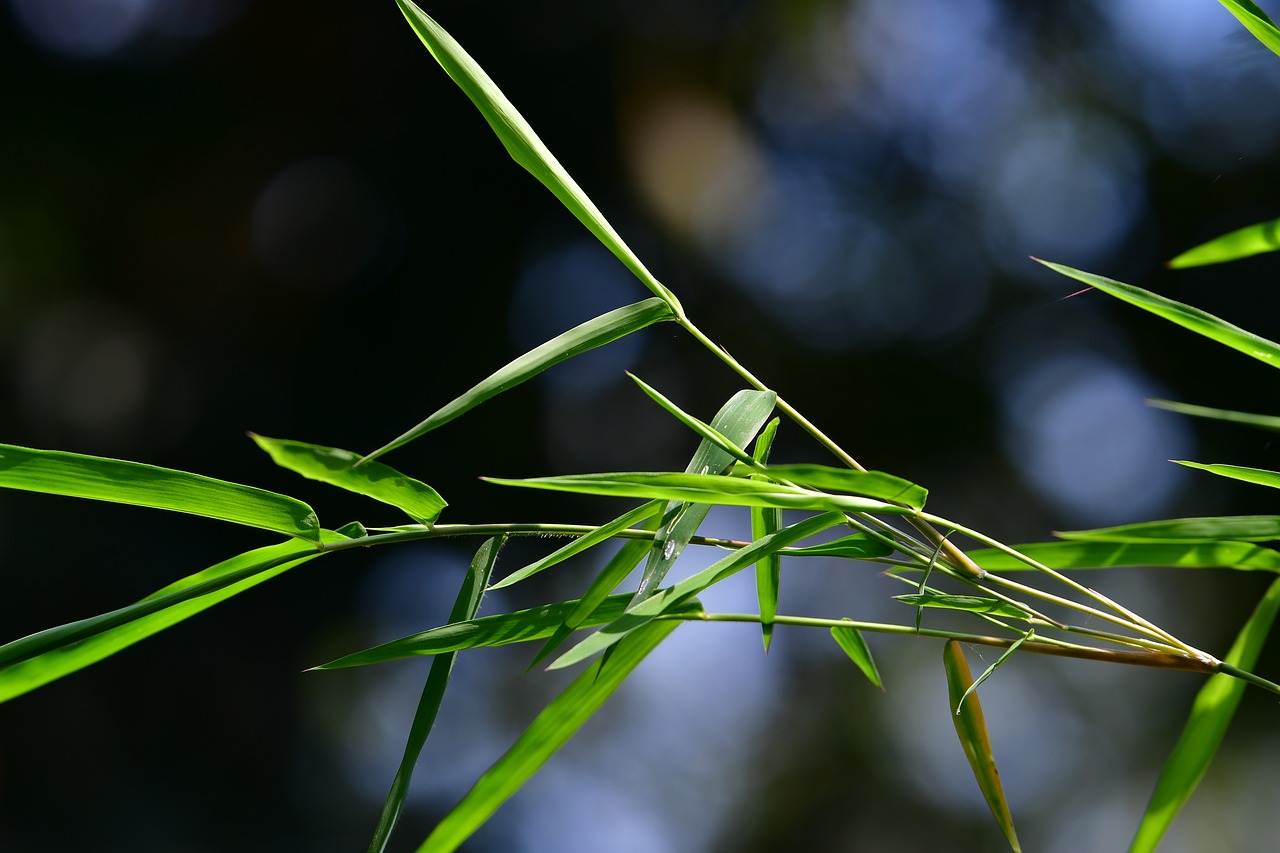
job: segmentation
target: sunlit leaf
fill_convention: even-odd
[[[894,599],[911,606],[958,610],[1025,620],[1031,618],[1031,614],[1016,605],[997,599],[979,596],[926,593],[893,596]]]
[[[953,640],[946,643],[944,649],[944,665],[947,677],[951,714],[961,745],[968,759],[980,789],[1011,849],[1017,853],[1021,850],[993,754],[987,729],[978,697],[974,695],[961,702],[972,683],[972,678],[960,644]]]
[[[817,545],[788,549],[784,552],[786,556],[834,557],[858,559],[882,557],[892,554],[895,549],[878,539],[863,533],[857,533]]]
[[[719,449],[729,456],[739,461],[750,463],[753,459],[744,449],[713,426],[705,423],[689,414],[638,377],[628,372],[628,376],[635,382],[646,395],[679,421],[698,435],[705,441]],[[769,408],[771,412],[773,402],[777,397],[768,391],[771,398]]]
[[[1062,531],[1054,534],[1064,539],[1121,542],[1210,543],[1225,540],[1250,541],[1267,541],[1280,539],[1280,516],[1236,516],[1172,519],[1088,530]]]
[[[772,483],[723,476],[671,473],[622,472],[618,473],[569,475],[523,479],[481,478],[497,484],[578,493],[619,497],[662,498],[684,502],[740,506],[759,506],[820,511],[826,510],[899,514],[913,514],[909,508],[857,496],[834,495]]]
[[[668,613],[702,591],[755,563],[763,556],[843,522],[845,517],[839,513],[826,513],[793,524],[723,558],[707,568],[672,586],[661,589],[651,597],[629,608],[625,613],[579,643],[557,659],[549,668],[557,669],[573,665],[609,648],[631,632],[661,615]]]
[[[1225,262],[1273,251],[1280,250],[1280,218],[1248,226],[1221,236],[1197,246],[1179,255],[1168,262],[1167,266],[1171,268],[1185,268]]]
[[[757,599],[760,611],[763,644],[767,655],[771,646],[781,581],[781,558],[777,552],[764,556],[756,565]],[[751,517],[752,539],[761,539],[774,533],[782,527],[782,510],[769,507],[753,507],[750,511]],[[766,426],[757,440],[753,455],[754,461],[763,464],[767,463],[780,420],[774,417]]]
[[[860,631],[854,628],[833,627],[830,632],[834,640],[863,673],[877,688],[884,690],[880,674],[869,649]]]
[[[138,463],[59,451],[41,450],[0,444],[0,487],[140,506],[186,513],[273,531],[319,543],[319,524],[314,511],[305,503],[279,494],[182,471]]]
[[[351,451],[294,441],[269,438],[251,433],[250,437],[279,465],[313,480],[321,481],[399,508],[417,522],[423,524],[433,524],[447,503],[432,487],[380,463],[370,462],[354,467],[361,457]]]
[[[456,657],[456,652],[447,652],[434,657],[410,730],[402,760],[392,784],[369,849],[371,853],[380,853],[385,850],[392,832],[401,814],[416,763],[438,714]],[[463,581],[449,618],[450,624],[474,619],[478,611],[490,576],[505,539],[500,536],[485,541],[475,554]]]
[[[1147,853],[1154,851],[1184,803],[1200,782],[1224,737],[1245,690],[1246,682],[1225,674],[1215,674],[1209,678],[1197,695],[1183,732],[1166,762],[1130,849],[1130,853]],[[1247,671],[1255,666],[1280,608],[1280,580],[1276,580],[1270,587],[1237,637],[1224,662]]]
[[[526,381],[562,361],[612,342],[656,323],[675,319],[670,309],[661,299],[651,298],[603,314],[552,339],[517,358],[435,412],[423,421],[387,444],[364,457],[361,466],[391,450],[399,447],[453,420],[484,402]]]
[[[542,183],[616,256],[656,295],[679,313],[679,302],[643,265],[592,202],[542,142],[527,122],[473,58],[440,26],[409,0],[397,0],[404,17],[440,65],[479,110],[514,160]]]
[[[1243,570],[1280,571],[1280,552],[1244,542],[1190,543],[1135,543],[1071,541],[1026,544],[1015,546],[1016,550],[1042,564],[1054,569],[1085,569],[1131,566],[1194,568],[1212,568],[1221,567]],[[985,570],[1031,570],[1027,564],[1002,551],[991,549],[969,551],[970,558]]]
[[[1191,416],[1237,423],[1273,431],[1280,431],[1280,417],[1254,414],[1156,399],[1148,399],[1147,404],[1155,408]]]
[[[1055,263],[1040,261],[1044,265],[1058,272],[1159,316],[1185,328],[1274,366],[1280,366],[1280,345],[1254,334],[1203,311],[1131,285]]]
[[[928,490],[904,479],[878,471],[858,471],[813,464],[769,465],[769,474],[798,486],[805,486],[820,490],[840,492],[870,497],[919,509],[924,507]]]
[[[1171,460],[1178,464],[1208,472],[1219,476],[1274,488],[1280,488],[1280,472],[1261,469],[1221,464],[1207,464],[1181,460]]]
[[[1250,0],[1221,0],[1219,1],[1263,44],[1275,53],[1280,56],[1280,31],[1263,10]]]
[[[418,656],[428,656],[467,649],[497,646],[527,642],[546,638],[574,615],[582,600],[572,600],[440,626],[351,654],[312,668],[317,671],[369,665]],[[605,597],[587,616],[580,618],[579,625],[585,627],[607,624],[623,615],[631,597],[629,593]],[[702,606],[695,597],[671,613],[691,615],[702,612]]]
[[[681,623],[673,621],[652,622],[633,632],[615,648],[607,661],[597,661],[577,678],[571,685],[544,709],[510,749],[484,774],[458,804],[439,824],[419,849],[419,853],[448,853],[455,850],[468,838],[558,750],[615,691],[636,666]]]

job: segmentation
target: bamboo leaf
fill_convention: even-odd
[[[1275,431],[1280,431],[1280,417],[1261,415],[1154,399],[1148,399],[1147,404],[1153,407],[1191,416],[1245,424],[1253,427]]]
[[[401,763],[395,776],[369,849],[371,853],[382,853],[401,814],[415,766],[440,708],[456,657],[456,652],[447,652],[434,658],[413,720]],[[468,569],[450,615],[450,624],[475,619],[498,555],[505,541],[505,537],[494,537],[485,541],[477,551]]]
[[[546,638],[574,615],[583,600],[577,599],[527,609],[448,624],[372,647],[311,668],[315,670],[327,670],[370,665],[419,656],[428,656],[467,649],[498,646],[527,642]],[[606,624],[623,615],[630,600],[630,593],[606,596],[587,616],[579,618],[579,626],[586,627]],[[702,605],[694,598],[672,613],[691,615],[702,612]]]
[[[958,610],[997,616],[1027,620],[1031,618],[1030,613],[1010,603],[997,599],[979,596],[926,593],[893,596],[894,600],[900,601],[911,606]]]
[[[660,616],[666,615],[702,591],[758,561],[761,557],[843,522],[845,517],[839,513],[827,513],[800,521],[723,558],[709,567],[670,587],[661,589],[651,597],[631,606],[625,613],[579,643],[557,659],[548,669],[558,669],[573,665],[609,648],[631,632]]]
[[[547,187],[591,233],[630,269],[648,289],[670,306],[674,314],[682,313],[678,300],[643,265],[592,202],[534,132],[532,128],[475,60],[440,26],[409,0],[396,0],[407,21],[436,60],[479,110],[514,160]]]
[[[777,608],[781,576],[781,558],[777,552],[763,557],[756,565],[757,598],[760,610],[763,645],[767,654],[771,645]],[[782,526],[782,510],[775,508],[753,507],[751,513],[752,539],[760,539],[777,532]],[[772,445],[780,420],[774,417],[766,426],[757,440],[753,456],[754,461],[761,464],[767,463]]]
[[[1280,539],[1280,516],[1262,515],[1172,519],[1088,530],[1055,532],[1056,537],[1071,540],[1122,542],[1207,543],[1225,540],[1248,541],[1268,541]]]
[[[557,751],[616,690],[621,683],[644,658],[681,623],[672,621],[652,623],[634,632],[616,648],[607,661],[598,661],[584,672],[542,712],[509,750],[483,775],[455,808],[441,821],[419,849],[419,853],[448,853],[455,850],[468,838]]]
[[[369,497],[400,509],[419,524],[431,524],[436,520],[447,503],[432,487],[415,479],[408,477],[381,463],[371,462],[355,467],[360,458],[358,454],[346,450],[287,440],[275,439],[250,433],[250,437],[279,465],[309,478]]]
[[[182,471],[139,463],[59,451],[33,449],[0,444],[0,487],[118,503],[180,512],[268,530],[318,543],[320,539],[319,524],[314,511],[305,503],[279,494]]]
[[[628,372],[627,374],[640,388],[646,395],[679,421],[697,434],[706,442],[716,447],[732,458],[749,465],[753,463],[752,457],[733,441],[724,435],[720,431],[685,412],[678,406],[638,377]],[[773,405],[772,400],[769,407],[771,412]],[[776,395],[772,395],[775,401]]]
[[[1280,552],[1244,542],[1190,543],[1122,543],[1083,541],[1020,544],[1014,548],[1026,556],[1053,569],[1084,569],[1132,566],[1193,568],[1230,568],[1240,570],[1280,571]],[[969,556],[983,569],[1004,571],[1031,570],[1029,565],[1002,551],[985,549],[969,552]]]
[[[909,508],[857,496],[835,495],[776,484],[723,476],[671,473],[623,472],[619,473],[568,475],[523,479],[481,478],[487,481],[502,485],[619,497],[660,498],[684,502],[738,506],[758,506],[821,511],[867,512],[910,515],[915,512]]]
[[[1280,56],[1280,31],[1263,10],[1250,0],[1221,0],[1219,1],[1263,44],[1275,53]]]
[[[894,552],[894,548],[867,534],[860,533],[849,535],[826,543],[800,548],[787,549],[782,553],[788,556],[836,557],[858,559],[888,556]]]
[[[869,649],[860,631],[854,628],[834,627],[830,631],[833,639],[863,673],[875,686],[883,691],[883,686],[880,674]]]
[[[794,485],[811,487],[815,489],[853,494],[905,505],[918,510],[924,507],[928,490],[904,479],[878,471],[858,471],[813,464],[769,465],[768,474],[777,479],[787,481]]]
[[[676,499],[669,500],[664,511],[662,523],[656,533],[635,598],[637,602],[651,595],[683,552],[709,512],[710,504]],[[709,429],[730,446],[746,446],[763,426],[774,409],[777,395],[772,392],[743,390],[736,393],[720,408]],[[686,468],[687,475],[721,475],[733,465],[734,456],[714,439],[704,436]]]
[[[1011,849],[1017,853],[1021,851],[992,750],[980,703],[976,694],[962,704],[962,700],[973,680],[959,642],[950,640],[944,646],[944,666],[946,670],[952,716],[961,745],[968,759],[980,789]]]
[[[612,342],[656,323],[675,319],[671,310],[661,299],[652,298],[605,313],[564,333],[517,358],[435,412],[417,425],[382,447],[364,457],[359,464],[364,464],[453,420],[484,402],[528,380],[562,361]]]
[[[1190,330],[1274,366],[1280,366],[1280,345],[1240,328],[1206,312],[1128,284],[1054,263],[1038,261],[1044,265],[1064,275],[1084,283]]]
[[[662,508],[662,501],[650,501],[589,533],[576,539],[544,558],[517,570],[489,588],[497,590],[517,583],[607,540],[620,531],[625,530],[656,515]],[[643,543],[647,550],[648,543]]]
[[[1198,693],[1183,732],[1165,764],[1130,849],[1130,853],[1146,853],[1154,851],[1184,803],[1200,782],[1224,737],[1245,690],[1246,682],[1220,672],[1210,677]],[[1251,670],[1256,663],[1280,608],[1280,579],[1271,585],[1238,635],[1225,659],[1226,663],[1243,670]]]
[[[1182,460],[1171,460],[1178,464],[1208,472],[1219,476],[1274,488],[1280,488],[1280,472],[1261,469],[1221,464],[1205,464]]]
[[[1226,262],[1280,249],[1280,218],[1251,225],[1231,232],[1199,245],[1179,255],[1168,262],[1167,266],[1171,268],[1186,268]]]

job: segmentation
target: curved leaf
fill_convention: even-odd
[[[882,680],[870,651],[860,631],[852,627],[832,627],[831,632],[833,639],[870,681],[878,688],[884,690]]]
[[[768,474],[798,486],[806,486],[822,490],[840,492],[870,497],[923,510],[928,493],[925,488],[893,475],[877,471],[859,471],[814,464],[769,465]]]
[[[1171,460],[1178,464],[1208,472],[1216,475],[1273,488],[1280,488],[1280,472],[1254,468],[1222,464],[1207,464],[1181,460]]]
[[[1225,262],[1273,251],[1280,250],[1280,219],[1250,225],[1231,232],[1199,245],[1177,256],[1166,264],[1171,268],[1185,268]]]
[[[1280,31],[1269,17],[1251,0],[1219,0],[1261,43],[1280,56]]]

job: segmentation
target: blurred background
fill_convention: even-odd
[[[1278,255],[1174,274],[1163,261],[1208,238],[1280,213],[1280,65],[1216,2],[929,0],[672,0],[470,4],[444,0],[426,8],[475,55],[694,320],[866,464],[929,486],[931,510],[1012,543],[1048,538],[1050,531],[1182,515],[1274,512],[1267,492],[1169,465],[1171,457],[1277,468],[1280,454],[1270,434],[1190,420],[1144,406],[1150,396],[1277,415],[1273,371],[1093,292],[1028,261],[1031,254],[1142,285],[1276,338]],[[244,431],[370,451],[519,353],[590,316],[649,295],[502,148],[411,32],[394,4],[220,0],[5,0],[0,20],[0,442],[136,459],[286,492],[313,503],[325,525],[400,523],[393,513],[274,468]],[[438,542],[314,561],[92,668],[0,707],[0,850],[349,851],[366,846],[399,758],[428,662],[304,675],[304,668],[444,621],[475,542]],[[937,642],[870,637],[888,692],[870,687],[825,633],[779,629],[768,658],[751,626],[687,625],[645,663],[597,718],[466,846],[471,851],[999,850],[1001,843],[954,738]],[[476,476],[683,468],[697,443],[624,378],[626,368],[708,420],[741,383],[670,325],[568,363],[385,459],[437,488],[451,503],[444,520],[605,522],[621,505],[501,490]],[[1039,851],[1117,850],[1126,846],[1199,681],[1194,676],[1017,657],[982,688],[983,703],[1024,847]],[[197,519],[11,491],[0,495],[0,619],[6,639],[124,605],[271,537]],[[462,655],[393,849],[411,849],[566,681],[524,670],[534,650],[514,647]],[[1280,827],[1270,794],[1280,733],[1274,700],[1251,690],[1217,761],[1162,850],[1269,850]],[[1268,580],[1246,574],[1132,570],[1087,579],[1188,641],[1221,655]],[[875,566],[811,561],[784,569],[783,613],[904,621]],[[486,613],[579,596],[600,562],[586,559],[486,599]],[[824,461],[815,445],[784,424],[774,459]],[[749,572],[706,602],[720,611],[755,607]],[[502,574],[547,551],[552,542],[515,542],[503,557]],[[708,533],[747,536],[745,514],[713,512]],[[715,555],[690,553],[680,569],[704,567]],[[1274,678],[1280,657],[1268,650],[1259,669]]]

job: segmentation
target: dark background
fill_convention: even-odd
[[[427,9],[472,52],[694,320],[866,464],[927,485],[931,510],[1010,542],[1041,540],[1052,530],[1178,515],[1271,511],[1267,493],[1168,465],[1171,457],[1277,468],[1271,436],[1144,408],[1150,396],[1274,414],[1275,376],[1260,364],[1090,292],[1026,260],[1033,254],[1152,288],[1276,338],[1276,255],[1176,274],[1163,261],[1218,233],[1278,215],[1280,64],[1214,3],[898,1],[441,3]],[[142,460],[286,492],[313,503],[326,526],[400,520],[272,466],[244,431],[367,451],[387,441],[512,357],[577,322],[647,295],[501,147],[407,27],[394,4],[242,0],[9,0],[0,19],[0,441]],[[0,850],[358,850],[367,842],[395,767],[425,670],[415,664],[303,675],[304,668],[444,620],[473,544],[439,543],[315,561],[98,665],[0,708]],[[780,630],[768,659],[750,628],[687,625],[467,848],[477,850],[787,850],[996,849],[999,841],[950,731],[936,643],[871,637],[889,691],[870,689],[823,633]],[[446,495],[446,521],[606,521],[618,506],[503,491],[476,476],[682,468],[695,444],[624,379],[627,368],[706,419],[741,383],[673,327],[658,327],[546,375],[385,459]],[[1109,850],[1126,844],[1199,681],[1190,676],[1017,658],[982,690],[1005,783],[1028,850]],[[0,493],[0,619],[9,638],[113,608],[271,538],[215,522],[25,493]],[[421,765],[397,850],[416,844],[564,681],[524,672],[529,652],[518,648],[465,655]],[[1278,745],[1273,700],[1251,691],[1218,760],[1162,850],[1265,849],[1277,831],[1268,758]],[[1126,571],[1088,579],[1190,642],[1222,655],[1267,579],[1235,574]],[[901,621],[873,567],[806,564],[788,570],[783,611]],[[488,600],[487,612],[581,594],[592,568],[584,563]],[[775,458],[819,461],[816,447],[785,426]],[[709,606],[749,611],[754,597],[747,577]],[[740,515],[714,513],[711,532],[744,535]],[[511,570],[547,547],[521,542],[502,561]]]

